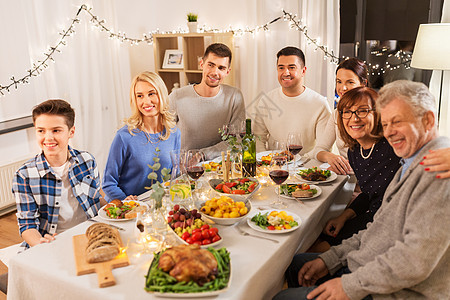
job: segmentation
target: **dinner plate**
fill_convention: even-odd
[[[313,185],[311,183],[310,188],[312,189],[316,189],[317,191],[318,192],[311,197],[300,198],[302,197],[297,198],[290,195],[281,194],[280,197],[288,199],[297,200],[310,200],[316,198],[320,196],[322,192],[322,190],[319,186]],[[279,194],[279,186],[277,186],[275,190],[276,194]]]
[[[101,219],[109,221],[117,222],[124,221],[134,220],[136,218],[130,219],[115,219],[108,217],[104,208],[106,205],[99,210],[98,215]],[[138,203],[142,206],[146,206],[148,210],[149,206],[146,203],[139,201],[133,201],[137,203]],[[123,201],[123,203],[126,203],[130,201],[128,201]]]
[[[309,184],[315,184],[328,183],[333,181],[337,179],[337,175],[335,172],[331,171],[330,170],[331,174],[326,180],[322,181],[311,181],[303,179],[298,173],[298,171],[303,170],[308,170],[308,168],[301,168],[295,173],[295,177],[303,182],[305,182]]]
[[[301,219],[299,216],[292,212],[285,210],[284,211],[288,214],[286,215],[291,215],[298,224],[298,226],[293,227],[289,229],[279,230],[274,230],[264,229],[257,225],[252,220],[251,222],[252,217],[259,213],[264,214],[266,213],[269,214],[273,211],[277,211],[280,212],[284,210],[278,209],[270,209],[272,210],[268,210],[256,211],[249,215],[247,219],[247,224],[253,229],[260,232],[272,234],[281,234],[291,232],[298,229],[301,225]]]

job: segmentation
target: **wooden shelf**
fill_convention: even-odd
[[[158,74],[160,72],[174,72],[178,73],[183,69],[159,69],[157,70]]]
[[[154,42],[155,68],[157,73],[161,76],[165,83],[169,92],[173,89],[174,83],[179,83],[181,87],[189,84],[200,83],[202,78],[202,72],[199,68],[199,63],[207,46],[213,43],[222,43],[228,46],[234,53],[234,38],[232,33],[184,33],[180,34],[177,33],[173,34],[153,34]],[[184,56],[183,60],[184,64],[184,69],[162,69],[165,52],[170,49],[175,49],[182,50]],[[234,68],[232,68],[230,74],[225,78],[224,83],[234,86]]]

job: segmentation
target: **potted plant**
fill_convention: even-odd
[[[187,23],[189,31],[190,32],[197,32],[197,21],[198,15],[193,13],[188,13],[187,16],[188,23]]]

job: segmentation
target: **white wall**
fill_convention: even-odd
[[[26,0],[20,1],[8,0],[0,2],[0,31],[2,38],[2,44],[9,47],[0,47],[0,84],[8,83],[11,76],[21,77],[29,67],[32,60],[41,59],[43,54],[57,39],[59,32],[67,27],[79,7],[84,3],[93,7],[92,12],[105,20],[105,25],[112,30],[124,32],[130,37],[140,37],[142,33],[147,33],[158,28],[163,31],[181,28],[186,29],[186,14],[191,11],[199,15],[198,22],[214,28],[224,29],[230,26],[243,28],[261,25],[281,15],[282,8],[293,13],[304,11],[308,6],[300,3],[309,1],[269,0],[264,1],[250,0],[231,0],[220,3],[204,0],[175,0],[171,1],[141,0],[130,1],[122,0],[72,0],[70,4],[56,0]],[[117,101],[127,102],[127,89],[131,77],[144,70],[154,70],[153,46],[144,44],[137,46],[129,46],[123,43],[118,50],[116,41],[108,41],[107,36],[96,29],[90,30],[86,25],[88,19],[86,12],[81,12],[81,23],[76,26],[77,33],[68,39],[69,44],[62,52],[55,55],[56,63],[44,72],[42,76],[32,79],[29,85],[21,86],[6,97],[0,98],[0,121],[29,114],[34,105],[50,97],[89,97],[93,103],[118,93],[117,86],[104,85],[105,77],[117,80],[118,74],[97,72],[84,65],[77,74],[71,75],[72,67],[77,58],[84,58],[83,43],[87,43],[87,60],[95,62],[99,58],[92,54],[93,47],[98,47],[99,51],[104,51],[110,48],[116,51],[122,61],[129,61],[128,71],[117,67],[114,71],[128,73],[119,84],[123,86]],[[242,91],[248,104],[261,92],[266,92],[278,86],[276,75],[276,52],[283,47],[289,45],[309,47],[301,44],[301,34],[294,30],[290,30],[287,22],[280,21],[270,27],[270,32],[236,37],[233,66],[236,72],[236,84]],[[79,149],[88,150],[96,156],[100,167],[104,165],[110,142],[119,122],[112,126],[102,120],[98,126],[90,126],[79,120],[80,112],[88,115],[83,118],[95,118],[98,110],[88,110],[85,104],[76,107],[78,121],[75,142]],[[25,151],[31,156],[37,152],[37,147],[28,130],[26,134],[20,132],[12,134],[0,135],[0,145],[12,144],[7,147],[0,147],[0,156],[12,160],[22,158]],[[328,79],[312,80],[314,74],[320,71],[309,67],[306,79],[306,85],[324,94],[328,93],[326,86],[319,81]],[[67,87],[66,83],[71,81],[71,76],[76,76],[78,81],[82,81],[84,76],[103,85],[87,87],[83,86]],[[28,14],[37,14],[36,21],[39,28],[33,30],[31,43],[27,38],[29,27],[25,26]],[[315,53],[310,49],[311,54],[307,54],[307,63],[323,59],[320,53]],[[120,119],[127,116],[128,111],[117,106],[115,118]],[[315,26],[316,19],[313,15],[310,20],[303,16],[310,28]],[[107,105],[101,103],[103,118],[108,117]],[[97,137],[107,135],[101,145],[95,145]],[[86,40],[80,41],[80,35]]]

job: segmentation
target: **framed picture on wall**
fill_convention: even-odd
[[[183,64],[183,54],[182,50],[173,49],[169,49],[165,51],[164,59],[162,67],[164,69],[181,69],[184,67]]]

